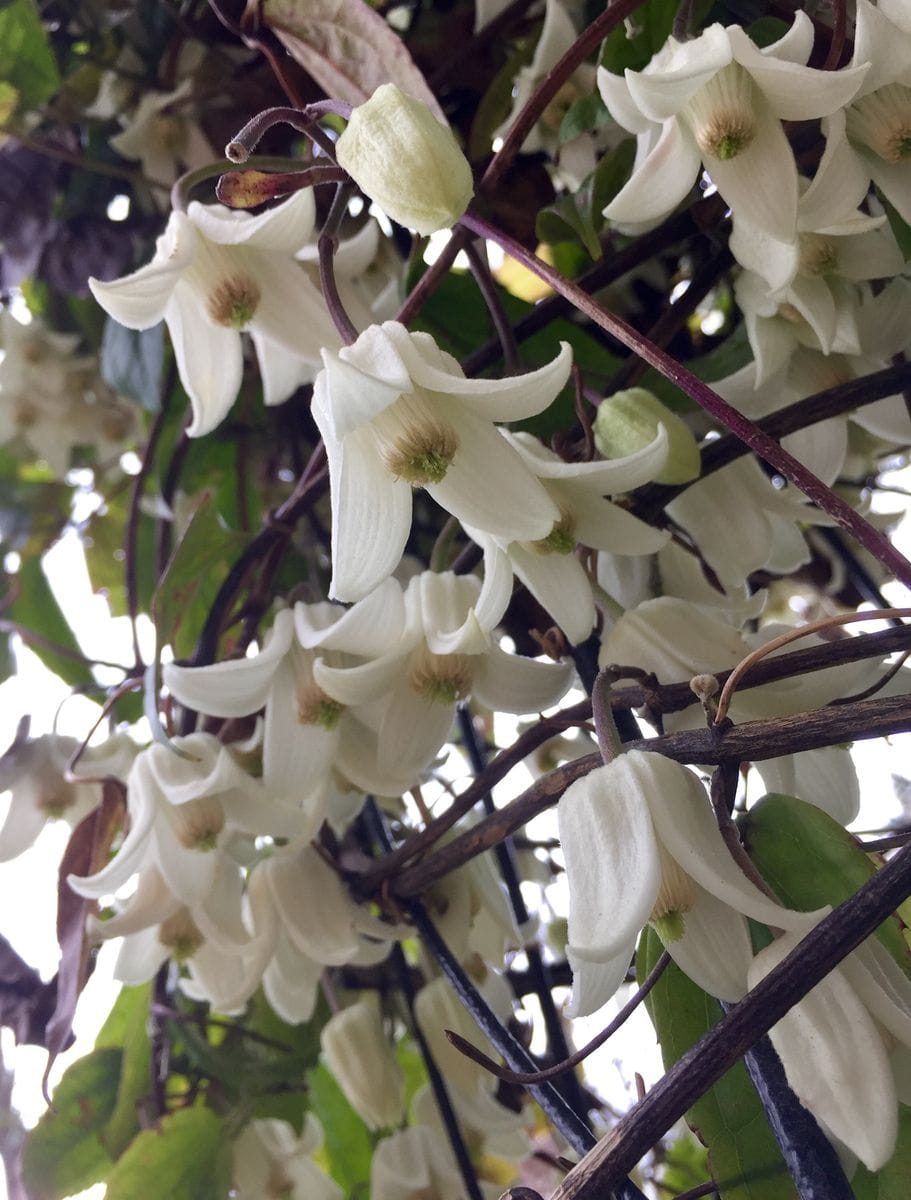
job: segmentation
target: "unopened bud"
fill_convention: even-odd
[[[464,212],[474,192],[471,170],[450,129],[438,121],[428,106],[399,90],[393,83],[379,86],[367,102],[353,109],[348,125],[336,143],[336,159],[363,191],[383,209],[390,218],[425,236],[452,225]]]
[[[598,408],[594,425],[594,434],[597,447],[606,458],[620,458],[636,452],[651,443],[657,435],[659,425],[664,425],[668,440],[668,457],[665,465],[655,477],[657,483],[670,484],[685,483],[699,476],[701,468],[700,454],[695,437],[683,420],[666,407],[659,399],[646,389],[635,387],[618,392],[603,401]]]

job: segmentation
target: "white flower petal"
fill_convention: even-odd
[[[753,112],[755,127],[753,139],[729,161],[713,157],[706,164],[710,176],[727,203],[736,213],[774,237],[785,241],[793,238],[796,230],[798,195],[797,169],[791,149],[780,122],[767,105],[757,98]]]
[[[287,349],[263,336],[258,331],[250,329],[262,378],[264,404],[268,407],[279,405],[289,399],[297,389],[315,378],[319,364]]]
[[[836,747],[828,747],[756,762],[754,766],[760,775],[767,791],[797,797],[821,809],[845,827],[859,815],[860,795],[857,773],[849,750]]]
[[[444,410],[458,434],[459,447],[441,482],[426,485],[427,492],[443,507],[459,519],[504,540],[536,540],[547,536],[560,514],[544,488],[493,424],[469,411],[450,411],[448,402]]]
[[[278,610],[263,649],[253,657],[226,661],[200,667],[188,667],[173,663],[165,664],[162,672],[163,682],[174,697],[183,705],[196,711],[219,717],[238,717],[256,712],[266,704],[277,667],[290,649],[294,627],[291,610]]]
[[[380,770],[409,771],[413,777],[434,759],[450,733],[455,715],[455,705],[429,701],[420,696],[404,681],[390,695],[378,735],[378,766]]]
[[[603,211],[603,215],[614,222],[642,224],[660,219],[670,213],[692,188],[701,167],[701,156],[694,139],[682,121],[674,118],[665,123],[658,140],[642,163],[638,165],[631,178]]]
[[[224,419],[234,402],[241,384],[243,372],[243,356],[239,331],[210,323],[203,313],[198,294],[182,281],[175,286],[166,308],[165,317],[172,342],[180,379],[192,403],[193,419],[186,431],[189,437],[199,437],[211,432]]]
[[[818,922],[822,913],[800,913],[787,909],[770,899],[751,882],[734,861],[719,831],[704,788],[692,773],[671,760],[657,755],[648,755],[655,761],[649,765],[654,782],[649,791],[649,805],[657,836],[678,864],[707,891],[737,911],[779,929],[807,930]],[[641,752],[631,751],[626,757]]]
[[[359,601],[390,575],[400,560],[410,531],[412,507],[411,488],[406,482],[392,478],[378,460],[373,435],[368,428],[353,430],[341,443],[335,440],[321,422],[314,404],[314,415],[326,441],[332,500],[332,542],[333,576],[329,594],[331,598],[344,601]]]
[[[791,27],[783,36],[759,51],[762,55],[784,61],[804,65],[809,59],[815,39],[815,32],[812,21],[802,9],[795,13]]]
[[[631,96],[625,76],[613,74],[600,65],[597,69],[597,83],[601,98],[614,120],[630,133],[638,134],[647,132],[652,123],[650,119],[643,114]]]
[[[164,317],[173,292],[183,273],[193,262],[196,252],[196,234],[190,221],[182,214],[174,212],[170,218],[167,229],[159,240],[155,256],[152,261],[131,274],[120,279],[107,282],[89,278],[89,286],[98,303],[117,321],[129,328],[143,330],[158,324]]]
[[[292,943],[299,952],[316,961],[328,965],[342,965],[349,960],[358,944],[358,937],[353,926],[351,911],[354,906],[335,872],[310,846],[297,854],[276,854],[264,865],[268,872],[268,880],[273,899]]]
[[[347,666],[334,666],[318,658],[313,665],[314,680],[329,696],[347,707],[361,705],[380,698],[390,690],[401,676],[407,651],[403,653],[394,652],[362,664]]]
[[[641,781],[640,760],[633,753],[621,755],[607,766],[599,767],[571,785],[560,798],[557,809],[559,833],[569,885],[568,941],[575,955],[591,962],[607,963],[634,946],[636,937],[651,915],[659,889],[661,875],[658,845]]]
[[[516,574],[565,633],[571,644],[582,643],[593,630],[596,614],[591,584],[578,558],[554,554],[539,554],[526,549],[517,542],[509,546],[509,555]]]
[[[314,192],[308,188],[296,192],[280,203],[255,215],[235,211],[216,205],[204,205],[193,200],[188,207],[188,215],[193,224],[211,241],[223,245],[249,245],[264,250],[294,253],[313,238],[316,214]]]
[[[416,335],[409,335],[404,327],[395,322],[386,322],[382,327],[389,335],[407,366],[412,380],[429,391],[459,398],[461,407],[472,410],[489,421],[516,421],[536,415],[550,404],[568,381],[572,365],[572,347],[561,341],[559,353],[551,362],[536,370],[519,375],[498,379],[466,379],[462,372],[442,369],[436,360],[435,343],[429,351],[426,343]]]
[[[168,957],[168,951],[158,939],[158,928],[150,927],[126,938],[120,949],[113,971],[114,977],[127,986],[137,986],[150,980]]]
[[[826,135],[826,146],[814,179],[801,199],[799,218],[801,228],[811,230],[826,229],[845,212],[853,212],[865,198],[869,187],[869,177],[856,153],[847,141],[845,130],[846,120],[843,112],[837,111],[824,121],[823,128]]]
[[[13,792],[8,811],[0,833],[0,863],[8,862],[17,857],[35,842],[48,820],[48,812],[36,802],[38,798],[31,790],[19,787]]]
[[[272,794],[280,799],[301,804],[325,781],[331,770],[338,739],[337,729],[328,729],[318,724],[305,724],[298,720],[298,682],[290,659],[285,659],[276,670],[265,715],[263,743],[263,783]]]
[[[580,544],[616,554],[639,555],[655,553],[668,543],[670,536],[668,532],[651,526],[619,506],[601,498],[590,498],[574,508],[575,524],[575,536]]]
[[[770,1038],[782,1061],[789,1083],[799,1098],[822,1123],[826,1129],[852,1150],[871,1171],[878,1171],[893,1154],[897,1133],[897,1101],[892,1074],[882,1039],[870,1015],[841,971],[836,968],[770,1030]],[[764,949],[756,958],[749,974],[751,987],[782,961],[797,944],[799,938],[786,934]]]
[[[347,610],[336,605],[335,620],[326,627],[318,628],[311,618],[312,607],[298,602],[294,610],[295,629],[301,645],[307,648],[318,648],[323,651],[336,650],[356,655],[373,656],[388,653],[402,636],[404,628],[404,603],[401,585],[392,578],[385,580],[362,600]]]
[[[572,1018],[590,1015],[599,1009],[610,1000],[624,981],[635,950],[635,938],[632,938],[616,956],[603,962],[594,962],[579,955],[571,944],[566,946],[567,959],[572,970],[573,979],[572,994],[566,1009],[566,1015]]]
[[[671,69],[656,69],[639,72],[626,71],[626,79],[631,97],[645,115],[654,121],[662,121],[674,115],[720,70],[732,61],[732,44],[729,30],[717,23],[708,27],[695,39],[685,42],[676,42],[672,38],[673,65]]]
[[[772,112],[782,120],[807,120],[826,116],[843,107],[852,99],[861,85],[868,69],[867,65],[835,71],[818,70],[780,59],[759,50],[739,26],[732,26],[729,31],[735,59],[747,69],[761,90]]]
[[[677,965],[700,987],[709,994],[725,1001],[736,1002],[746,994],[748,972],[753,956],[747,923],[742,915],[694,882],[695,901],[684,915],[684,932],[682,937],[669,943],[667,948]]]
[[[291,259],[272,254],[259,254],[255,262],[255,279],[262,293],[250,326],[288,351],[301,354],[317,363],[322,349],[336,350],[341,347],[341,338],[329,314],[321,292],[310,280],[304,268]]]
[[[520,714],[540,711],[557,703],[572,683],[573,669],[571,664],[546,663],[509,654],[494,645],[481,657],[475,670],[473,691],[479,700],[495,711],[503,711]]]

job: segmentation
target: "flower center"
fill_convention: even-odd
[[[575,533],[575,519],[573,515],[567,512],[561,511],[560,517],[554,524],[550,532],[545,538],[529,543],[530,548],[538,554],[557,554],[566,555],[572,553],[577,544]]]
[[[650,922],[666,945],[681,938],[685,930],[685,915],[693,905],[695,898],[692,880],[659,842],[658,846],[661,875],[660,885],[650,918]]]
[[[727,161],[736,157],[752,142],[756,129],[754,112],[757,99],[750,75],[739,64],[733,63],[719,70],[689,102],[684,111],[689,117],[692,130],[703,157]]]
[[[39,806],[49,819],[57,819],[61,818],[73,803],[73,797],[65,793],[63,794],[54,794],[42,797]]]
[[[206,852],[214,849],[225,822],[224,813],[220,803],[213,795],[194,799],[174,807],[173,812],[178,840],[186,848]]]
[[[345,709],[344,705],[330,697],[313,681],[297,689],[297,718],[300,723],[306,725],[318,725],[327,730],[334,729]]]
[[[911,159],[911,88],[898,84],[890,84],[864,97],[848,108],[846,129],[850,139],[867,146],[886,162],[896,164]]]
[[[381,456],[387,470],[395,477],[418,487],[442,482],[459,446],[458,435],[447,420],[436,415],[430,403],[422,397],[416,394],[403,396],[372,420],[372,425],[381,445]]]
[[[814,276],[824,276],[835,271],[838,265],[838,251],[835,239],[813,233],[804,233],[799,236],[799,270],[804,274]]]
[[[179,962],[184,962],[191,958],[204,943],[205,939],[193,920],[188,910],[184,908],[165,920],[159,927],[157,940],[170,951],[172,958]]]
[[[435,655],[424,648],[418,655],[408,677],[409,686],[429,703],[452,705],[470,695],[473,679],[473,666],[471,656],[459,654]]]
[[[231,328],[241,329],[252,320],[261,299],[261,292],[257,283],[250,275],[241,273],[222,278],[207,297],[207,310],[212,321],[218,325]]]

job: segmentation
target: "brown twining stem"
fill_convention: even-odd
[[[359,894],[370,895],[384,880],[398,873],[404,865],[425,852],[448,831],[523,759],[558,732],[577,725],[591,714],[591,701],[583,701],[535,725],[488,763],[483,772],[453,803],[450,809],[351,882]],[[908,647],[909,630],[894,628],[835,642],[818,645],[766,659],[757,665],[743,684],[745,690],[792,676],[870,657],[881,657]],[[632,709],[652,705],[665,713],[681,711],[695,702],[688,682],[650,686],[638,685],[615,687],[611,690],[611,704],[616,709]],[[719,681],[725,680],[730,672],[716,672]],[[559,793],[573,780],[568,778],[559,785]],[[590,765],[596,765],[598,756],[589,756]],[[532,790],[544,785],[540,779]],[[652,743],[658,749],[661,743]]]
[[[394,320],[406,326],[412,321],[427,300],[440,285],[460,252],[468,243],[470,235],[464,230],[457,227],[439,255],[423,274],[403,303]]]
[[[378,860],[375,866],[352,881],[358,892],[368,895],[384,880],[395,874],[402,866],[428,849],[474,807],[483,801],[485,795],[519,763],[552,737],[586,719],[591,713],[590,701],[585,700],[549,718],[543,719],[524,733],[509,747],[501,751],[488,763],[466,790],[457,797],[449,808],[424,829],[413,834],[407,841]]]
[[[826,419],[844,414],[895,394],[911,382],[911,363],[901,363],[823,390],[757,420],[757,427],[773,438],[779,439]],[[728,433],[702,447],[700,480],[749,453],[748,447],[734,434]],[[634,495],[631,511],[644,520],[654,520],[670,501],[687,489],[691,484],[669,485],[651,483],[638,489]]]
[[[352,107],[335,101],[323,101],[308,105],[305,109],[283,106],[272,107],[258,114],[248,122],[225,147],[225,155],[232,163],[245,164],[266,132],[277,124],[286,124],[309,137],[327,156],[331,162],[335,162],[335,149],[333,141],[319,128],[318,120],[328,113],[333,112],[348,118]]]
[[[346,213],[351,186],[343,182],[338,185],[328,216],[318,239],[318,253],[321,288],[326,305],[342,341],[349,346],[357,340],[358,332],[347,312],[339,294],[334,267],[334,259],[338,244],[338,231]]]
[[[618,1182],[720,1077],[797,1003],[911,895],[911,845],[902,850],[855,893],[812,929],[792,952],[668,1071],[661,1081],[583,1158],[556,1189],[551,1200],[602,1200]]]
[[[716,765],[725,760],[754,761],[778,757],[785,754],[911,731],[911,696],[904,695],[835,706],[781,718],[744,723],[723,731],[698,729],[625,743],[625,749],[659,753],[684,764]],[[498,842],[556,803],[569,785],[601,764],[601,754],[590,754],[553,770],[491,816],[485,818],[417,864],[398,871],[389,888],[398,897],[412,897]]]
[[[823,70],[834,70],[838,69],[845,46],[847,26],[847,0],[832,0],[833,16],[833,26],[831,39],[825,61],[823,65]]]
[[[506,313],[488,262],[483,244],[471,239],[464,248],[472,274],[485,302],[492,322],[502,348],[504,361],[509,374],[519,374],[522,370],[522,364],[510,321]]]
[[[911,617],[911,608],[885,608],[869,611],[831,615],[787,632],[774,638],[757,648],[741,660],[727,678],[718,701],[714,724],[721,725],[725,720],[735,691],[742,678],[754,665],[779,648],[806,636],[827,629],[870,620],[905,619]]]
[[[479,191],[492,191],[501,180],[541,115],[576,69],[596,50],[607,35],[628,16],[643,4],[644,0],[611,0],[607,7],[582,33],[577,40],[553,67],[526,103],[505,135],[501,148],[491,160],[479,184]]]
[[[610,313],[560,273],[490,222],[469,212],[460,217],[460,225],[471,232],[496,242],[508,254],[574,303],[578,310],[654,367],[792,483],[808,498],[846,529],[893,575],[906,586],[911,587],[911,564],[885,536],[777,442],[739,412],[684,366],[651,342],[620,317]]]
[[[521,1086],[531,1085],[551,1079],[577,1066],[599,1048],[617,1032],[642,1002],[658,981],[670,961],[669,953],[664,951],[641,985],[605,1029],[601,1031],[584,1046],[562,1061],[542,1070],[529,1072],[513,1071],[498,1064],[462,1036],[448,1029],[444,1031],[448,1039],[458,1050],[497,1078],[505,1082]]]

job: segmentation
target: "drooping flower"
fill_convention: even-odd
[[[360,1000],[334,1014],[320,1032],[320,1041],[322,1052],[333,1075],[351,1105],[371,1129],[377,1130],[400,1124],[402,1119],[405,1099],[403,1074],[383,1028],[383,1024],[377,1006],[369,1000]]]
[[[299,1137],[288,1122],[276,1119],[256,1119],[247,1124],[233,1144],[232,1193],[238,1200],[265,1200],[272,1197],[288,1200],[343,1200],[344,1192],[317,1164],[312,1157],[323,1145],[324,1135],[320,1122],[310,1111],[304,1114],[304,1129]]]
[[[735,1001],[745,995],[752,952],[745,916],[777,927],[806,931],[820,915],[797,913],[775,904],[742,873],[722,839],[703,786],[690,771],[662,755],[632,750],[572,784],[558,802],[558,820],[569,889],[568,956],[574,975],[571,1015],[592,1013],[612,996],[625,977],[640,930],[651,921],[678,965],[704,990],[724,1000]]]
[[[851,1150],[871,1172],[879,1171],[894,1153],[898,1128],[897,1072],[891,1060],[896,1049],[911,1048],[911,989],[906,976],[874,936],[863,943],[824,978],[770,1030],[770,1038],[781,1059],[789,1083],[802,1103],[812,1112],[828,1135]],[[749,970],[750,987],[754,987],[799,944],[800,934],[790,930],[757,954]]]
[[[713,24],[691,41],[679,42],[672,36],[641,73],[627,70],[623,79],[600,68],[598,79],[602,97],[615,119],[638,138],[637,156],[632,178],[605,210],[605,216],[622,223],[653,223],[671,212],[691,188],[703,164],[729,207],[775,237],[790,238],[795,228],[798,195],[797,170],[781,121],[815,119],[840,109],[855,94],[867,70],[866,64],[836,73],[806,68],[813,41],[813,25],[806,13],[798,12],[790,30],[779,40],[760,50],[738,25]]]
[[[467,380],[456,362],[426,333],[410,333],[399,323],[387,322],[364,331],[353,345],[323,354],[325,366],[314,384],[313,414],[325,442],[329,465],[332,508],[332,597],[345,601],[359,600],[391,573],[400,560],[411,527],[412,487],[423,487],[441,505],[460,520],[507,540],[532,540],[546,537],[559,517],[557,506],[492,422],[524,419],[545,409],[566,383],[571,365],[571,349],[566,343],[551,364],[527,374],[500,380]]]
[[[856,186],[858,178],[865,191],[871,179],[905,220],[911,222],[911,15],[905,0],[882,0],[875,6],[867,0],[858,0],[853,63],[869,63],[869,70],[843,117],[831,117],[824,127],[828,137],[848,146],[854,152],[841,181],[842,186]]]
[[[596,615],[590,580],[574,551],[577,544],[617,554],[641,555],[655,552],[669,540],[667,532],[653,528],[605,497],[627,491],[653,479],[667,461],[667,435],[661,426],[649,444],[625,457],[587,463],[566,463],[529,434],[505,435],[548,493],[561,514],[546,538],[508,541],[466,525],[466,532],[485,549],[485,585],[505,569],[513,571],[561,627],[571,643],[583,642],[593,628]]]
[[[377,744],[380,771],[394,766],[415,776],[434,758],[449,733],[458,703],[472,695],[495,711],[523,713],[537,711],[555,703],[569,686],[573,669],[562,664],[542,663],[503,651],[490,631],[503,612],[510,592],[508,579],[499,605],[491,605],[490,620],[479,621],[480,582],[474,577],[428,571],[412,578],[405,592],[405,625],[401,640],[376,660],[357,666],[336,668],[324,660],[314,663],[314,677],[322,689],[338,703],[348,706],[378,702]]]
[[[405,617],[401,589],[395,581],[388,580],[349,610],[333,604],[297,605],[294,610],[279,610],[261,651],[252,657],[193,668],[167,663],[162,674],[166,685],[179,702],[204,713],[222,717],[245,716],[264,708],[263,781],[270,794],[301,805],[308,814],[310,833],[314,834],[326,815],[323,790],[333,766],[345,771],[349,743],[360,762],[357,746],[367,733],[359,724],[355,730],[346,729],[354,717],[343,705],[322,690],[314,674],[315,661],[321,656],[341,669],[381,655],[399,644]],[[369,788],[384,781],[373,780]]]
[[[0,790],[11,792],[10,804],[0,831],[0,862],[10,861],[31,846],[49,820],[63,819],[73,828],[100,804],[102,794],[99,779],[108,775],[124,777],[138,748],[127,736],[118,734],[103,745],[89,750],[80,757],[74,773],[78,778],[67,778],[67,764],[79,748],[78,739],[48,734],[30,740],[16,741],[0,759]]]
[[[180,378],[193,406],[193,420],[187,431],[190,436],[202,436],[216,427],[226,416],[239,390],[243,369],[241,330],[254,334],[267,404],[278,404],[289,396],[287,354],[317,363],[321,348],[339,346],[340,340],[321,295],[294,256],[313,237],[316,208],[311,190],[302,190],[258,216],[191,201],[186,213],[173,211],[152,262],[126,277],[109,282],[89,280],[93,295],[106,312],[128,328],[146,330],[164,319],[171,335]],[[279,347],[274,367],[270,347]]]

